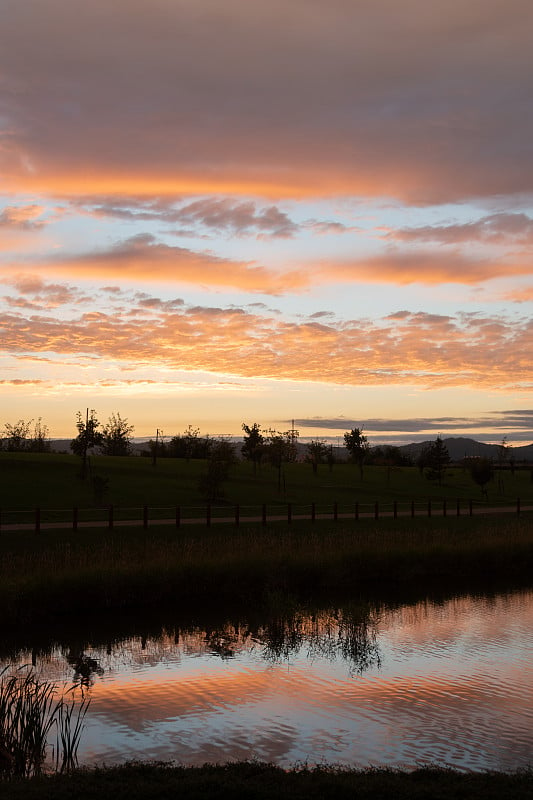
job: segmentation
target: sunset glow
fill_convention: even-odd
[[[136,436],[179,433],[191,424],[210,434],[239,434],[242,421],[284,431],[294,418],[303,436],[339,436],[352,425],[364,426],[367,436],[409,441],[438,433],[521,443],[533,441],[533,153],[530,52],[533,7],[524,0],[487,0],[483,3],[441,2],[374,0],[329,3],[192,0],[95,0],[89,4],[73,0],[20,0],[3,10],[0,56],[0,425],[41,416],[55,438],[72,437],[77,409],[95,408],[103,419],[117,410],[134,425]]]

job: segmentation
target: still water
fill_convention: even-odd
[[[356,766],[396,766],[408,768],[430,763],[462,769],[512,769],[533,765],[533,591],[488,597],[465,596],[438,603],[426,602],[394,608],[378,607],[346,611],[328,610],[309,616],[302,612],[253,629],[235,624],[209,631],[197,628],[165,632],[153,639],[132,638],[103,646],[88,646],[80,653],[59,644],[37,659],[36,668],[43,677],[62,683],[81,679],[91,702],[79,751],[80,764],[123,762],[128,759],[158,759],[193,764],[255,758],[282,765],[332,763]],[[18,663],[30,660],[32,653],[18,653]]]

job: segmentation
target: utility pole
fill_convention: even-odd
[[[154,467],[156,466],[157,458],[158,443],[159,435],[159,429],[156,429],[156,436],[155,445],[153,450],[152,465]]]

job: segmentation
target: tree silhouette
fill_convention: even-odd
[[[77,418],[76,427],[78,431],[77,437],[71,441],[70,447],[74,454],[82,457],[82,465],[81,478],[85,479],[87,468],[87,463],[88,451],[93,449],[101,445],[103,440],[103,436],[102,432],[98,430],[100,423],[96,416],[96,411],[87,409],[85,419],[84,420],[80,411],[77,412]]]
[[[437,480],[440,487],[443,475],[451,460],[449,453],[441,437],[439,435],[435,441],[436,442],[432,442],[424,453],[424,464],[426,477],[430,480]]]
[[[360,428],[354,428],[344,434],[344,442],[353,462],[359,465],[360,477],[363,481],[363,467],[368,455],[370,449],[367,438]]]
[[[134,426],[129,424],[127,420],[122,418],[118,412],[112,413],[103,429],[102,433],[101,450],[104,455],[117,456],[125,456],[130,455],[132,450],[131,443],[131,436],[134,430]]]
[[[260,464],[264,451],[264,446],[265,438],[261,432],[259,424],[254,422],[251,426],[242,423],[242,429],[246,435],[243,438],[243,444],[241,448],[241,453],[246,460],[252,461],[254,468],[254,474],[256,473],[258,464]]]
[[[307,453],[306,459],[312,466],[313,473],[317,474],[319,464],[323,462],[327,457],[330,451],[325,443],[320,440],[313,440],[305,445]]]

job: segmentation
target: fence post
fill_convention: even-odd
[[[267,523],[267,509],[266,504],[263,504],[262,507],[262,524],[264,527]]]
[[[333,518],[336,523],[338,520],[338,503],[336,502],[334,502],[333,513]]]
[[[240,508],[238,503],[235,507],[235,524],[237,528],[239,526],[240,518]]]
[[[39,533],[40,531],[41,519],[41,512],[40,508],[36,508],[35,511],[35,532]]]
[[[360,502],[356,501],[355,506],[355,519],[356,521],[359,520],[359,503]]]
[[[376,521],[379,517],[379,508],[378,501],[375,501],[374,512],[374,517]]]
[[[413,499],[411,502],[411,517],[414,518],[415,516],[415,503]]]
[[[143,527],[146,529],[148,526],[148,506],[144,504],[143,509]]]
[[[179,528],[181,523],[181,509],[179,505],[177,505],[175,509],[175,520],[176,528]]]
[[[288,503],[287,508],[287,518],[288,524],[291,524],[292,520],[292,504],[290,503]]]
[[[443,502],[443,516],[446,517],[447,515],[447,506],[446,499],[444,499]]]
[[[316,519],[316,507],[314,501],[311,505],[311,521],[314,523]]]
[[[108,514],[108,526],[109,528],[113,528],[114,522],[114,508],[112,504],[109,505]]]
[[[469,501],[469,516],[473,516],[473,502],[471,498]]]
[[[206,512],[206,525],[209,527],[211,524],[211,505],[207,503]]]
[[[72,524],[73,526],[73,530],[77,530],[78,528],[78,508],[74,506],[73,511],[73,520]]]
[[[398,513],[397,505],[397,501],[395,500],[393,504],[393,516],[396,521]]]
[[[456,505],[456,514],[458,518],[460,515],[460,500],[458,497]]]
[[[518,517],[520,515],[521,507],[520,498],[517,498],[517,504],[516,511]]]
[[[427,511],[428,518],[431,517],[432,513],[431,500],[428,500],[428,504]]]

